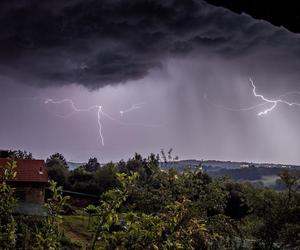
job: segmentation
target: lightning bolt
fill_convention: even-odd
[[[245,111],[250,111],[258,108],[259,107],[263,106],[269,103],[266,102],[262,103],[252,106],[243,108],[236,108],[228,107],[221,105],[215,103],[210,100],[209,99],[207,95],[208,94],[204,94],[204,99],[212,105],[216,107],[224,110],[236,112]]]
[[[203,97],[205,101],[206,100],[210,104],[218,108],[229,111],[235,112],[246,111],[250,111],[256,109],[265,105],[269,103],[268,102],[264,102],[259,104],[248,107],[240,108],[236,108],[228,107],[221,105],[215,103],[211,101],[208,97],[206,93],[205,93]]]
[[[99,129],[98,131],[102,146],[104,146],[104,137],[102,132],[102,128],[101,115],[105,113],[102,110],[102,106],[98,105],[94,105],[85,109],[82,109],[77,107],[72,99],[65,99],[57,101],[52,100],[54,99],[45,98],[41,98],[44,99],[44,103],[47,104],[51,103],[52,104],[58,104],[69,103],[71,106],[73,111],[69,114],[64,116],[59,116],[65,118],[70,116],[77,112],[89,112],[93,110],[97,110],[97,120]]]
[[[260,116],[266,115],[270,112],[274,110],[278,105],[279,104],[284,104],[290,106],[290,107],[295,106],[300,106],[300,103],[294,102],[289,102],[281,98],[287,97],[288,95],[295,94],[300,94],[300,92],[298,91],[296,91],[288,92],[284,94],[279,96],[278,99],[269,99],[260,94],[257,94],[256,87],[252,79],[250,77],[249,79],[253,88],[253,95],[258,98],[259,98],[263,101],[264,101],[263,105],[267,104],[271,104],[272,105],[268,108],[258,113],[258,116]]]
[[[136,103],[138,104],[134,104],[129,108],[128,109],[119,111],[120,115],[122,116],[126,113],[128,113],[138,109],[139,109],[143,108],[140,106],[147,104],[145,103]]]
[[[26,98],[24,99],[34,100],[39,99],[37,100],[42,100],[44,104],[54,104],[58,105],[63,104],[68,104],[70,105],[72,110],[69,114],[65,115],[61,115],[55,114],[54,115],[59,117],[62,118],[67,118],[75,114],[75,113],[84,112],[90,112],[94,110],[98,111],[97,112],[97,116],[98,130],[99,136],[101,143],[102,146],[104,146],[104,137],[103,132],[102,117],[105,117],[115,122],[120,125],[127,126],[139,126],[144,127],[155,128],[162,127],[162,125],[149,124],[141,123],[130,123],[121,121],[117,119],[103,111],[103,107],[100,105],[94,105],[87,108],[80,108],[76,106],[75,102],[71,99],[54,100],[50,98],[36,97],[34,98]],[[124,114],[133,111],[137,109],[141,109],[141,106],[145,104],[146,103],[140,103],[132,105],[129,109],[121,111],[120,110],[120,114]]]
[[[248,78],[252,86],[252,92],[254,96],[254,97],[262,99],[262,103],[248,107],[242,108],[234,108],[228,107],[211,102],[208,98],[207,94],[205,93],[203,97],[207,101],[212,105],[218,108],[224,109],[225,110],[237,112],[240,111],[249,111],[268,105],[272,105],[257,114],[259,116],[263,116],[268,114],[268,113],[273,111],[278,105],[278,104],[282,104],[290,106],[290,107],[295,106],[300,106],[300,103],[296,102],[290,102],[285,100],[285,98],[291,95],[300,95],[300,91],[291,91],[281,95],[276,99],[270,99],[261,94],[259,94],[258,95],[256,86],[253,81],[252,78]]]

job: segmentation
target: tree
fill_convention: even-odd
[[[66,182],[69,175],[68,166],[66,161],[63,155],[58,153],[56,153],[52,155],[46,160],[46,165],[50,179],[58,183],[59,184],[57,185],[64,186]]]
[[[289,205],[296,192],[299,190],[300,186],[300,173],[297,172],[293,173],[287,170],[283,170],[279,175],[279,176],[281,180],[284,184],[287,190],[287,204]]]
[[[96,157],[92,158],[90,158],[88,162],[88,163],[83,166],[86,171],[91,172],[96,172],[100,167],[100,163],[98,163],[98,161]]]
[[[138,176],[137,172],[129,177],[125,173],[117,175],[120,183],[120,188],[111,190],[105,193],[100,201],[100,205],[97,208],[97,221],[95,227],[92,245],[92,249],[95,249],[97,241],[100,239],[101,243],[97,249],[103,249],[107,250],[112,249],[207,249],[208,244],[208,240],[210,236],[207,232],[206,227],[203,220],[191,217],[189,211],[190,201],[184,198],[181,200],[167,206],[165,212],[156,214],[149,215],[132,211],[123,212],[122,207],[127,198],[129,190],[134,186]]]
[[[15,150],[17,151],[9,151],[9,153],[8,153],[10,158],[17,160],[24,159],[31,159],[32,161],[33,157],[32,153],[25,151],[19,150]]]
[[[230,181],[226,184],[225,188],[228,193],[228,197],[226,202],[225,213],[228,216],[233,219],[238,220],[239,220],[245,217],[248,213],[249,208],[246,205],[243,201],[242,194],[242,184],[231,181]]]
[[[68,169],[68,165],[65,158],[62,154],[58,153],[56,153],[52,154],[49,158],[47,158],[46,162],[46,166],[48,167],[52,167],[54,165],[59,165],[65,167],[67,169]]]
[[[89,218],[88,219],[88,228],[89,228],[91,220],[91,218],[92,216],[97,214],[97,208],[93,205],[92,204],[88,205],[85,209],[84,207],[84,212],[87,213]]]
[[[96,171],[95,176],[95,181],[97,184],[98,185],[100,194],[101,194],[109,190],[118,186],[118,182],[117,177],[118,169],[116,165],[111,162],[105,165]]]
[[[85,170],[84,166],[81,166],[72,171],[71,172],[68,179],[68,186],[70,189],[74,191],[88,194],[99,195],[99,192],[100,188],[97,182],[96,181],[94,172],[89,172]]]
[[[16,204],[16,199],[14,196],[14,189],[9,185],[9,181],[13,180],[16,176],[16,166],[17,166],[15,161],[8,161],[5,166],[0,166],[0,173],[2,174],[0,177],[0,247],[3,247],[3,249],[15,249],[16,239],[16,222],[13,216],[13,212],[15,208]]]
[[[294,249],[296,247],[300,244],[299,238],[300,230],[300,218],[299,214],[300,208],[300,195],[296,188],[297,178],[286,171],[280,175],[283,181],[288,188],[282,192],[277,192],[270,189],[260,188],[256,188],[249,184],[244,184],[242,187],[243,198],[245,203],[249,209],[249,215],[243,220],[250,225],[248,233],[256,239],[255,249],[261,249],[268,250],[275,249],[276,244],[280,248]]]
[[[33,248],[34,250],[47,249],[61,249],[61,243],[62,235],[59,227],[62,222],[61,212],[63,211],[63,208],[69,198],[68,196],[63,196],[62,191],[62,187],[57,187],[57,185],[54,181],[50,181],[50,190],[52,194],[52,198],[48,199],[45,205],[47,212],[47,216],[45,216],[43,220],[42,225],[37,231],[35,235],[35,242]]]

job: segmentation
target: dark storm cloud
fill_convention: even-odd
[[[0,2],[0,73],[21,82],[40,86],[59,85],[74,83],[79,83],[91,89],[97,88],[109,84],[124,82],[141,78],[145,76],[149,70],[160,66],[164,58],[194,54],[208,54],[231,58],[249,55],[255,50],[263,50],[271,47],[276,50],[286,51],[282,56],[299,55],[298,40],[282,29],[273,28],[268,24],[256,21],[247,16],[234,14],[224,9],[213,7],[201,1],[159,0],[138,0],[134,1],[108,0],[99,1],[93,0],[61,1],[19,0]],[[298,63],[293,66],[298,67]]]

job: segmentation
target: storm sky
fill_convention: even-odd
[[[24,149],[30,151],[38,158],[44,158],[55,152],[61,152],[69,161],[87,161],[88,157],[97,156],[100,162],[114,161],[127,158],[138,152],[145,155],[151,152],[158,153],[161,148],[168,149],[172,147],[180,159],[211,159],[300,164],[300,134],[299,130],[300,106],[279,105],[265,116],[256,115],[272,105],[267,105],[248,110],[248,108],[262,103],[262,99],[254,97],[249,77],[253,79],[259,93],[270,99],[275,99],[288,92],[300,90],[300,36],[281,27],[276,27],[265,21],[257,20],[246,14],[236,14],[226,9],[210,5],[203,1],[189,0],[132,0],[73,0],[66,1],[12,0],[0,2],[0,106],[1,112],[0,135],[0,149]],[[48,99],[55,100],[72,99],[78,109],[86,109],[94,105],[101,105],[103,111],[115,120],[101,114],[102,131],[105,145],[101,145],[98,131],[97,110],[72,114],[72,106],[67,102],[56,104],[44,102]],[[285,97],[290,102],[300,102],[300,94],[292,93]],[[142,104],[137,108],[121,115],[120,111],[129,109],[135,104]]]

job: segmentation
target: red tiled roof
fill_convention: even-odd
[[[15,179],[14,180],[14,181],[25,182],[48,182],[48,176],[44,161],[42,160],[16,160],[17,162],[17,166],[16,170],[17,174]],[[0,166],[4,166],[6,162],[11,161],[10,159],[6,159],[0,158]],[[1,172],[1,167],[0,168],[0,178],[3,172],[2,170]]]

